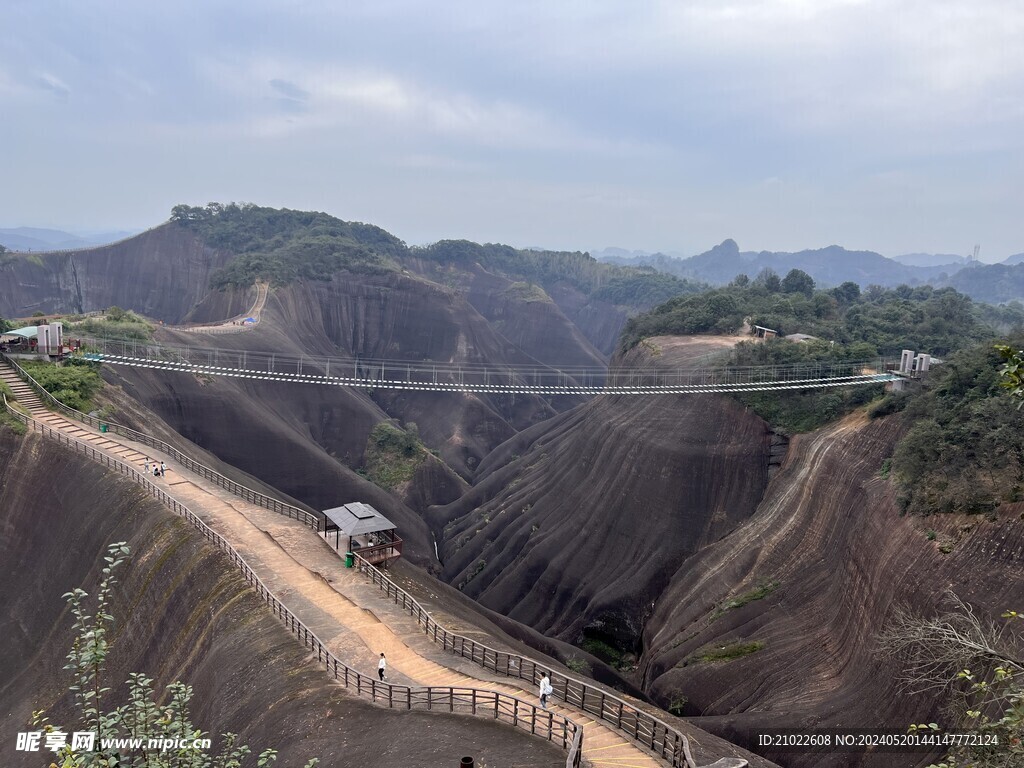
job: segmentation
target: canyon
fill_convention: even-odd
[[[651,701],[711,733],[753,750],[755,731],[763,728],[900,726],[941,716],[939,701],[898,691],[899,665],[878,655],[875,637],[898,604],[928,613],[950,588],[989,616],[1008,609],[1024,581],[1024,503],[1007,503],[989,517],[948,515],[926,520],[901,515],[893,486],[880,471],[905,428],[892,416],[869,420],[861,411],[807,435],[783,436],[736,399],[723,395],[561,396],[394,392],[228,379],[104,365],[105,389],[97,401],[118,423],[152,433],[200,456],[223,471],[252,479],[316,511],[357,499],[374,505],[399,526],[410,580],[451,590],[464,609],[557,659],[584,664],[595,677]],[[209,288],[211,279],[233,256],[180,224],[167,223],[121,243],[77,252],[8,257],[0,267],[0,316],[89,312],[117,305],[155,320],[154,340],[166,344],[263,353],[565,367],[686,367],[736,343],[736,336],[653,337],[625,353],[616,344],[625,319],[647,305],[600,299],[565,277],[522,274],[473,258],[447,261],[400,249],[394,268],[376,274],[349,270],[272,287],[259,326],[241,333],[202,336],[177,327],[242,315],[256,296],[253,287]],[[183,627],[226,576],[190,543],[171,557],[173,526],[92,467],[67,466],[51,500],[30,500],[32,464],[57,460],[55,448],[4,436],[4,506],[12,536],[6,600],[19,653],[11,657],[6,696],[24,717],[29,685],[17,670],[35,659],[31,638],[58,636],[59,602],[34,616],[31,607],[42,602],[38,563],[60,562],[62,584],[85,582],[117,516],[100,518],[100,508],[121,509],[142,562],[171,559],[148,576],[171,592],[148,598],[142,573],[128,578],[131,599],[161,606]],[[182,655],[199,640],[185,634],[167,648],[140,646],[127,655],[124,669],[162,657],[162,679],[203,664],[226,665],[223,679],[247,679],[238,659],[273,649],[291,664],[301,654],[268,618],[256,633],[231,636],[203,657]],[[347,728],[376,728],[386,739],[397,738],[390,722],[333,690],[309,668],[297,677],[287,727],[239,723],[290,750],[289,733],[320,728],[317,749],[332,749],[326,724],[313,722],[322,695]],[[415,435],[424,446],[410,478],[387,487],[374,483],[366,470],[375,427],[382,423]],[[786,766],[903,766],[891,754],[811,756],[763,750],[762,757]],[[47,503],[83,529],[39,550],[50,523],[39,512]],[[55,700],[61,653],[46,650],[46,689]],[[175,574],[198,557],[206,570],[189,588]],[[212,684],[196,695],[221,708],[231,693]],[[237,700],[237,709],[267,710],[279,700]],[[956,544],[947,552],[927,529]],[[497,726],[474,725],[484,740]],[[81,558],[58,557],[73,545]]]

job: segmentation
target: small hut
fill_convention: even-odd
[[[401,556],[402,548],[402,541],[397,535],[395,525],[371,505],[360,502],[352,502],[339,507],[324,511],[324,529],[321,535],[338,551],[342,551],[340,545],[342,541],[346,541],[346,552],[356,553],[365,560],[373,564],[387,564]]]

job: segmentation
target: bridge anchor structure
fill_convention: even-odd
[[[728,366],[689,368],[618,368],[610,370],[594,367],[507,366],[465,363],[357,358],[340,358],[165,345],[143,341],[86,338],[84,358],[102,363],[203,376],[219,376],[262,381],[339,386],[368,389],[505,395],[526,394],[544,396],[567,395],[586,396],[606,394],[633,395],[672,394],[698,394],[831,388],[890,382],[898,378],[893,362],[885,359],[764,366]]]

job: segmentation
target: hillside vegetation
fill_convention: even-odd
[[[953,289],[903,286],[888,290],[875,286],[864,292],[852,282],[827,290],[817,290],[812,278],[800,270],[791,270],[784,278],[766,269],[754,281],[741,275],[729,285],[694,295],[674,297],[650,312],[628,320],[620,342],[620,349],[630,349],[647,336],[671,334],[734,333],[745,323],[770,328],[784,335],[802,333],[817,337],[799,344],[781,338],[740,342],[733,353],[731,365],[750,366],[870,360],[879,356],[896,356],[904,347],[941,357],[968,348],[1024,323],[1024,312],[1015,306],[995,307],[976,303]],[[749,393],[737,397],[781,432],[792,433],[811,431],[883,395],[882,385],[782,393]]]
[[[704,288],[701,284],[658,272],[651,268],[622,267],[600,262],[583,252],[561,252],[519,249],[499,244],[479,244],[463,240],[444,240],[425,247],[410,249],[413,256],[447,265],[469,268],[477,264],[490,271],[514,279],[525,279],[540,285],[549,291],[558,283],[567,283],[587,296],[623,306],[651,306],[675,296],[695,293]]]
[[[928,286],[885,289],[874,285],[864,292],[852,281],[828,290],[818,290],[808,274],[793,269],[783,278],[768,270],[753,280],[741,275],[729,285],[695,295],[673,298],[648,313],[628,320],[620,345],[627,350],[646,337],[667,334],[735,333],[747,319],[750,324],[774,329],[783,335],[802,333],[843,344],[863,343],[873,347],[867,354],[897,354],[906,347],[940,356],[991,335],[991,330],[981,318],[984,313],[1005,323],[1021,325],[1024,313],[979,308],[970,298],[950,288],[936,290]]]
[[[250,286],[259,278],[276,285],[285,285],[299,279],[330,280],[334,273],[343,269],[360,272],[384,272],[398,268],[393,258],[404,252],[404,243],[380,228],[365,224],[345,222],[323,213],[261,207],[250,204],[227,204],[211,203],[204,207],[174,206],[170,220],[196,232],[208,245],[236,254],[235,258],[211,277],[211,287]]]
[[[1002,264],[981,265],[962,270],[951,276],[945,283],[979,300],[996,303],[1024,299],[1024,263],[1018,263],[1014,265]]]
[[[97,370],[98,364],[89,363],[72,358],[66,365],[56,365],[48,362],[22,361],[21,366],[44,389],[67,406],[86,413],[92,409],[91,397],[100,390],[104,383]]]
[[[363,223],[342,221],[328,214],[262,207],[246,203],[211,203],[204,207],[181,205],[173,207],[170,220],[196,233],[208,245],[236,255],[232,260],[211,277],[211,287],[219,289],[234,286],[247,287],[260,278],[282,286],[300,279],[329,281],[334,273],[343,270],[372,274],[400,270],[402,258],[414,258],[467,269],[477,265],[518,282],[526,281],[547,288],[566,282],[589,297],[624,306],[649,307],[677,295],[700,291],[702,285],[646,268],[622,267],[598,262],[585,253],[520,249],[498,244],[483,245],[461,240],[446,240],[424,247],[408,248],[404,242],[380,228]]]
[[[947,512],[970,513],[990,513],[1003,502],[1024,500],[1024,410],[1018,409],[1000,381],[999,370],[1004,358],[988,343],[956,353],[930,375],[924,390],[917,395],[891,394],[872,410],[875,415],[901,411],[909,430],[898,444],[887,468],[900,489],[900,505],[907,513],[923,515]],[[1024,339],[1017,337],[1014,348],[1024,345]]]

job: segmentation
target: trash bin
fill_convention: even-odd
[[[353,552],[346,552],[345,557],[345,567],[350,568],[354,567],[355,556]]]
[[[108,431],[108,425],[101,423],[99,426],[99,431],[102,433],[107,433]]]

